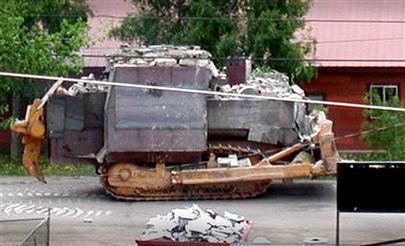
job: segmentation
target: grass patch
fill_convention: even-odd
[[[317,180],[327,180],[331,181],[336,180],[336,175],[324,175],[326,176],[321,176],[314,178]]]
[[[44,157],[41,157],[40,162],[40,168],[43,175],[48,176],[96,176],[95,171],[93,165],[77,164],[79,165],[74,164],[62,165],[51,164],[48,158]],[[0,175],[13,176],[26,176],[27,173],[23,166],[21,161],[15,161],[7,155],[0,154]]]
[[[342,159],[346,160],[365,161],[394,161],[392,156],[388,153],[342,153],[340,155]]]

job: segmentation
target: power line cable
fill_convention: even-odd
[[[358,39],[334,40],[324,40],[320,41],[316,40],[315,43],[317,44],[321,44],[338,43],[351,43],[360,42],[379,41],[383,41],[400,40],[404,40],[405,38],[405,37],[389,37],[385,38],[374,38],[362,39]],[[309,40],[308,40],[306,41],[311,41]]]
[[[100,15],[89,15],[88,18],[100,18],[123,19],[127,18],[138,19],[165,20],[187,20],[210,21],[228,20],[235,21],[271,21],[278,22],[295,21],[311,23],[363,23],[368,24],[372,23],[389,24],[401,24],[405,23],[405,20],[396,19],[398,20],[380,19],[376,20],[370,19],[321,19],[299,18],[265,18],[257,17],[259,18],[239,17],[215,17],[193,16],[171,17],[173,16],[132,16]],[[44,15],[25,15],[22,17],[35,17],[58,18],[82,18],[85,16],[75,15],[62,15],[46,14]]]
[[[344,135],[343,136],[335,137],[335,140],[339,140],[344,139],[356,137],[370,134],[381,131],[383,131],[395,128],[405,127],[405,123],[399,123],[401,124],[396,124],[394,125],[381,127],[368,130],[358,132]]]
[[[80,79],[60,77],[40,75],[27,74],[8,72],[0,72],[0,76],[5,76],[19,78],[26,78],[38,80],[48,80],[55,81],[62,80],[66,82],[79,82],[99,85],[110,86],[118,86],[130,88],[158,90],[174,92],[188,93],[193,94],[197,94],[209,96],[217,96],[237,98],[257,99],[278,101],[291,102],[333,106],[344,107],[359,108],[368,109],[383,110],[401,112],[405,112],[405,108],[362,104],[342,102],[331,101],[313,100],[309,99],[283,98],[272,96],[255,95],[241,94],[222,92],[210,91],[194,89],[180,88],[160,86],[151,85],[133,84],[118,82],[107,81],[91,80]]]
[[[255,61],[293,61],[316,62],[387,62],[394,63],[405,62],[405,59],[347,59],[336,59],[330,58],[332,59],[302,58],[295,58],[279,57],[259,58],[251,57],[248,59]],[[105,55],[82,54],[81,57],[96,58],[104,58],[109,57],[113,58],[116,57],[131,58],[148,59],[152,59],[161,58],[163,59],[172,58],[174,57],[164,56],[148,57],[137,55],[112,54]],[[241,58],[219,57],[202,58],[194,57],[185,57],[179,59],[198,60],[205,60],[209,59],[218,60],[236,60],[240,59],[241,60],[247,58]]]
[[[404,40],[405,38],[405,37],[389,37],[385,38],[377,38],[357,39],[352,39],[332,40],[319,40],[305,39],[299,40],[302,41],[307,41],[309,42],[314,41],[314,43],[319,44],[339,43],[349,43],[375,41],[383,41],[400,40]],[[94,50],[113,49],[118,49],[118,47],[108,46],[104,47],[94,47],[82,48],[85,50]]]
[[[111,82],[79,79],[58,77],[23,74],[3,72],[0,72],[0,76],[7,76],[25,78],[48,80],[60,80],[70,82],[78,82],[111,86],[119,86],[136,88],[141,89],[148,89],[163,90],[167,91],[188,93],[208,95],[221,96],[245,98],[256,99],[262,99],[280,101],[304,103],[315,104],[319,104],[335,106],[349,107],[373,109],[395,111],[401,112],[405,112],[405,108],[400,108],[381,106],[359,104],[325,101],[301,99],[294,99],[265,96],[249,95],[230,93],[219,92],[198,90],[190,89],[167,87],[148,85],[130,84],[115,82]],[[333,138],[336,142],[342,139],[350,138],[373,133],[379,131],[405,126],[405,123],[397,124],[396,125],[381,127],[374,129],[359,132],[345,135]]]

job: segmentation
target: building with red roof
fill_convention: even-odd
[[[306,21],[310,27],[312,35],[317,41],[315,52],[312,56],[315,60],[314,64],[318,69],[318,75],[308,84],[303,85],[304,89],[308,95],[314,98],[335,101],[359,103],[365,103],[365,99],[371,92],[378,93],[387,100],[391,96],[405,97],[405,0],[388,0],[384,1],[364,0],[313,0],[313,5],[306,17]],[[334,121],[334,130],[337,136],[343,137],[349,134],[355,134],[361,132],[361,126],[365,119],[360,109],[329,107],[328,117]],[[337,144],[340,150],[357,151],[362,151],[369,148],[362,142],[360,137],[346,137],[338,140]]]

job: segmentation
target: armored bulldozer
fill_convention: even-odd
[[[128,47],[108,56],[108,80],[101,85],[91,78],[82,79],[68,87],[62,85],[63,81],[56,82],[42,99],[38,99],[28,107],[25,120],[15,122],[11,129],[22,134],[25,147],[23,163],[28,172],[42,181],[38,159],[44,136],[49,139],[50,158],[53,163],[93,164],[106,192],[116,198],[130,200],[217,199],[227,199],[253,197],[264,193],[273,179],[290,179],[300,177],[312,177],[334,173],[337,155],[333,141],[332,122],[326,119],[323,113],[318,111],[309,111],[305,104],[278,100],[268,100],[260,96],[297,99],[305,98],[303,91],[296,85],[290,86],[288,77],[275,71],[265,72],[255,70],[243,84],[233,85],[228,84],[223,74],[219,73],[210,59],[210,54],[198,47],[153,46],[134,48]],[[240,95],[254,95],[244,98]]]

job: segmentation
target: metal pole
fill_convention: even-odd
[[[339,236],[340,230],[340,213],[338,209],[337,210],[336,225],[336,246],[338,246],[340,243],[340,234]]]
[[[51,209],[49,206],[48,210],[48,214],[47,225],[47,246],[51,245],[50,244],[50,225],[51,213]]]

